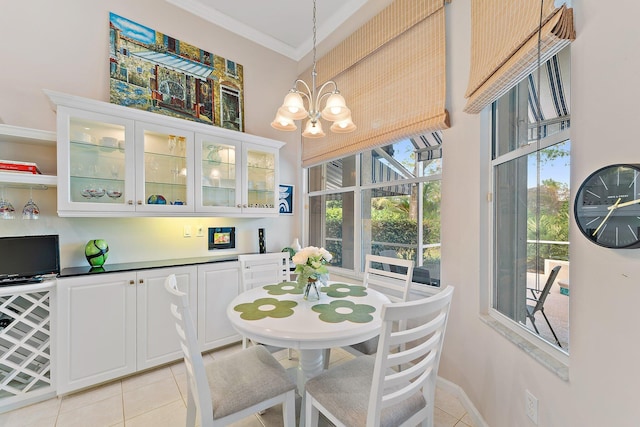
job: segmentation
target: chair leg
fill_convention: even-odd
[[[313,405],[313,398],[307,393],[304,400],[305,401],[305,405],[304,409],[305,413],[305,418],[304,427],[317,427],[319,419],[319,412],[318,408]]]
[[[527,316],[527,317],[530,321],[535,331],[539,336],[540,334],[536,326],[535,322],[535,318],[532,316]]]
[[[326,370],[329,368],[330,358],[330,353],[331,349],[329,348],[323,350],[323,369]]]
[[[543,309],[539,311],[542,313],[542,314],[554,337],[556,342],[561,349],[562,347],[557,337],[555,332],[552,327]]]
[[[188,392],[187,401],[187,414],[186,427],[196,427],[196,420],[197,408],[195,403],[195,399],[193,395],[190,387],[188,387],[187,394]]]
[[[282,405],[283,419],[283,423],[284,427],[295,427],[295,398],[296,394],[294,390],[288,392],[285,400]]]

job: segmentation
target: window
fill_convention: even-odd
[[[569,296],[560,285],[568,285],[569,247],[569,201],[570,143],[568,131],[570,125],[569,106],[569,48],[565,48],[541,67],[540,72],[534,72],[492,104],[493,232],[493,264],[491,308],[527,333],[567,352],[569,347],[569,329],[568,318]],[[527,306],[536,304],[530,297],[539,297],[551,269],[555,264],[562,267],[544,304],[550,327],[540,312],[534,314],[535,326],[527,317]]]
[[[420,283],[438,286],[440,277],[440,190],[441,166],[440,131],[420,138],[403,140],[397,143],[312,167],[308,170],[309,244],[316,246],[323,246],[333,254],[332,266],[348,270],[358,275],[363,271],[366,253],[394,256],[414,260],[419,272],[414,275],[414,280]]]
[[[227,59],[226,62],[226,74],[230,76],[237,77],[237,72],[236,63],[233,61]]]

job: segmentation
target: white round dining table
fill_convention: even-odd
[[[385,295],[375,290],[358,285],[329,281],[326,287],[318,286],[320,296],[318,300],[305,300],[302,293],[288,293],[300,291],[294,282],[287,282],[259,287],[241,293],[228,304],[227,314],[234,328],[241,334],[258,343],[293,349],[299,352],[298,381],[298,389],[302,394],[305,381],[322,372],[323,368],[323,350],[335,347],[345,346],[365,341],[379,334],[381,327],[381,309],[383,304],[390,302]]]

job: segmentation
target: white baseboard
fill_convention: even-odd
[[[462,388],[456,384],[438,376],[437,381],[437,387],[451,394],[457,398],[463,406],[476,427],[489,427],[466,394]]]

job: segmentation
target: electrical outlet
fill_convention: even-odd
[[[185,225],[183,229],[183,237],[187,238],[192,236],[192,230],[190,225]]]
[[[525,390],[525,408],[526,414],[531,421],[536,425],[538,424],[538,400],[529,390]]]
[[[202,225],[198,225],[197,227],[196,236],[199,237],[204,237],[204,226]]]

